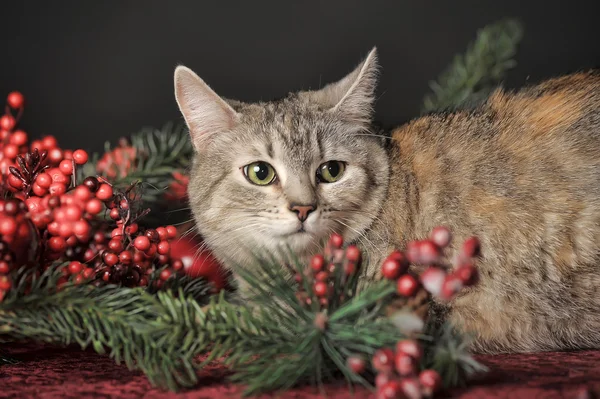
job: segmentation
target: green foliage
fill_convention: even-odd
[[[257,261],[251,270],[244,269],[239,273],[254,290],[252,303],[235,304],[226,300],[224,293],[208,298],[206,287],[196,281],[184,279],[168,283],[166,291],[158,291],[114,286],[66,285],[57,291],[56,284],[61,275],[59,264],[39,276],[22,269],[12,276],[17,285],[0,305],[0,341],[26,340],[91,347],[99,353],[108,353],[118,363],[124,362],[130,369],[138,369],[145,373],[152,384],[174,390],[195,385],[197,381],[196,370],[218,358],[233,369],[232,381],[247,385],[246,394],[285,389],[303,382],[321,383],[344,376],[350,385],[359,384],[369,387],[369,381],[347,369],[346,360],[349,356],[361,356],[368,360],[378,348],[392,346],[404,335],[382,312],[395,290],[393,282],[381,281],[354,295],[357,279],[346,281],[343,273],[336,273],[335,290],[350,296],[327,310],[319,310],[315,296],[312,307],[301,306],[296,297],[296,286],[288,281],[288,273],[271,259]],[[457,383],[478,365],[465,351],[454,349],[461,346],[461,338],[454,335],[438,341],[423,336],[423,343],[436,361],[432,365],[441,372],[452,372],[451,383]],[[198,357],[207,354],[201,363]],[[305,278],[301,284],[309,285]]]
[[[470,44],[464,55],[456,55],[451,65],[439,76],[438,80],[430,83],[432,93],[424,98],[423,112],[441,111],[447,109],[452,109],[478,103],[487,97],[496,85],[504,78],[507,71],[516,65],[514,57],[523,34],[522,26],[517,20],[507,19],[495,23],[485,27],[478,32],[476,40]]]

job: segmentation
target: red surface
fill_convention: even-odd
[[[225,373],[217,366],[202,370],[198,388],[177,394],[168,393],[152,388],[142,374],[130,371],[124,366],[115,365],[108,357],[86,351],[29,345],[2,346],[7,353],[22,361],[18,364],[0,366],[0,397],[31,398],[190,398],[198,399],[240,398],[241,389],[224,381]],[[443,396],[469,399],[490,398],[582,398],[593,397],[593,393],[600,393],[600,350],[568,353],[552,353],[487,356],[479,357],[492,371],[478,381],[472,382],[467,389],[450,391]],[[274,398],[315,399],[321,397],[314,388],[307,387],[292,390],[280,395],[264,395],[259,398]],[[329,399],[347,398],[351,396],[343,385],[328,386],[326,392]],[[366,390],[358,390],[357,398],[369,397]]]

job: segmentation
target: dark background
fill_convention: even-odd
[[[517,55],[518,66],[508,74],[506,85],[516,88],[526,82],[600,65],[600,28],[596,1],[527,1],[523,0],[475,1],[358,1],[352,0],[304,1],[95,1],[24,1],[2,2],[0,29],[2,48],[0,55],[0,95],[19,89],[27,97],[28,105],[22,126],[34,136],[53,133],[64,147],[100,150],[105,140],[114,140],[146,126],[160,126],[169,120],[181,120],[173,95],[172,73],[177,64],[182,63],[192,68],[221,95],[248,101],[278,97],[292,90],[314,88],[341,77],[355,66],[373,45],[378,46],[383,69],[377,106],[377,118],[385,124],[400,123],[418,114],[428,83],[446,67],[455,53],[463,51],[481,27],[504,17],[517,17],[524,23],[525,35]]]

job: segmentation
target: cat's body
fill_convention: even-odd
[[[363,281],[380,278],[379,263],[393,248],[403,248],[407,240],[425,238],[434,226],[445,225],[452,229],[456,243],[473,234],[481,239],[484,257],[479,261],[480,283],[439,309],[457,325],[474,334],[477,351],[530,351],[600,346],[600,92],[600,76],[591,73],[570,75],[513,94],[496,91],[485,104],[473,110],[426,116],[395,130],[385,139],[369,129],[376,65],[374,51],[360,67],[341,81],[316,92],[303,92],[276,103],[248,105],[224,102],[187,69],[176,75],[177,98],[199,153],[191,174],[190,201],[201,233],[218,258],[231,268],[249,258],[252,250],[273,249],[286,245],[307,256],[319,249],[316,244],[335,230],[361,245],[370,257]],[[277,177],[266,186],[244,178],[247,164],[266,177],[257,161],[272,163]],[[335,161],[346,163],[338,180],[328,182],[314,172],[325,164],[330,176],[341,168]]]

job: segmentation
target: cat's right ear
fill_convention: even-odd
[[[174,78],[175,93],[176,101],[190,131],[192,143],[197,151],[204,147],[206,140],[209,140],[211,136],[220,132],[229,130],[235,126],[238,121],[239,117],[238,113],[220,97],[197,75],[189,68],[182,66],[178,66],[175,71]]]

